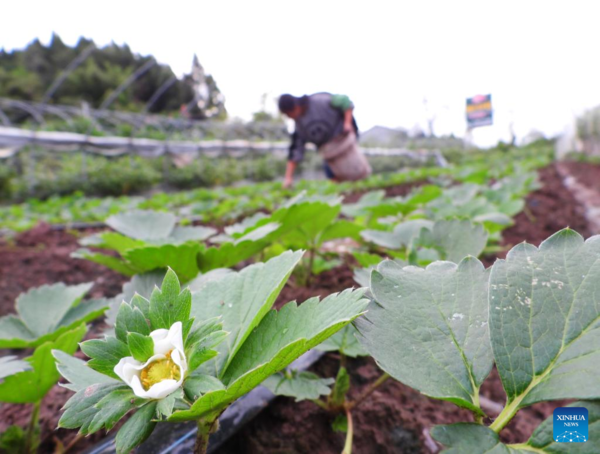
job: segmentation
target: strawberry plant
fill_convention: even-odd
[[[18,296],[15,306],[18,315],[10,315],[0,318],[0,348],[35,348],[32,355],[24,359],[17,359],[11,355],[0,359],[0,402],[19,404],[34,404],[29,425],[25,430],[17,426],[11,426],[0,437],[0,444],[7,452],[35,453],[40,442],[38,420],[42,400],[59,379],[52,354],[52,350],[62,351],[67,356],[72,354],[77,350],[78,344],[87,331],[85,323],[102,315],[107,308],[104,300],[80,302],[93,284],[82,284],[68,287],[60,283],[32,289]]]
[[[371,275],[371,291],[375,299],[370,305],[367,317],[357,320],[359,342],[375,359],[381,368],[394,378],[433,398],[449,401],[472,411],[474,422],[435,427],[431,434],[448,448],[447,453],[478,452],[544,453],[565,452],[552,438],[548,420],[524,444],[504,445],[497,437],[519,410],[534,403],[562,399],[584,399],[575,405],[589,408],[591,430],[599,431],[597,404],[585,401],[600,398],[599,365],[599,321],[600,236],[585,240],[573,230],[565,229],[546,240],[538,248],[524,243],[513,248],[504,260],[499,260],[487,271],[476,258],[468,257],[459,263],[435,262],[425,268],[403,267],[390,261],[383,261]],[[507,396],[506,405],[489,426],[484,423],[489,420],[480,405],[479,389],[495,363]],[[600,439],[590,437],[586,444],[569,452],[600,452]]]
[[[254,215],[227,229],[226,234],[219,237],[220,245],[208,249],[200,254],[199,259],[201,271],[222,267],[230,267],[257,254],[273,244],[277,244],[275,255],[283,250],[294,249],[308,249],[308,259],[302,274],[308,279],[315,269],[315,263],[323,270],[332,264],[317,260],[320,248],[325,241],[345,237],[357,237],[361,227],[349,221],[337,219],[341,209],[340,197],[326,197],[308,196],[303,192],[288,201],[269,216],[261,214]]]
[[[395,256],[414,264],[430,262],[434,260],[441,259],[457,262],[467,255],[479,256],[487,244],[488,234],[481,224],[474,224],[467,220],[446,220],[433,222],[425,219],[412,219],[396,225],[391,232],[376,230],[363,230],[360,235],[367,241],[382,247],[388,252],[399,249],[401,253]]]
[[[130,276],[158,269],[172,268],[183,281],[189,281],[198,274],[197,256],[205,246],[200,242],[215,234],[215,230],[207,227],[176,226],[176,217],[169,213],[140,210],[111,216],[105,222],[115,232],[104,232],[87,237],[80,241],[82,245],[119,252],[120,258],[84,249],[78,250],[74,255],[106,266],[125,275]]]
[[[61,283],[34,288],[18,296],[15,306],[18,315],[8,315],[0,318],[0,348],[35,348],[48,341],[54,341],[62,334],[81,324],[95,319],[102,315],[107,309],[107,302],[103,300],[93,300],[82,302],[82,299],[94,284],[88,283],[71,286],[67,286]]]
[[[160,421],[196,421],[198,428],[195,453],[206,453],[210,434],[218,429],[218,416],[232,403],[304,353],[334,334],[363,313],[368,301],[364,299],[362,290],[341,292],[322,299],[312,298],[299,306],[294,302],[286,304],[278,311],[270,309],[284,284],[302,256],[302,252],[287,252],[267,262],[254,264],[237,273],[230,273],[218,280],[208,281],[192,294],[189,289],[181,290],[176,274],[170,269],[164,278],[161,289],[156,288],[148,299],[136,294],[129,303],[122,303],[116,318],[115,335],[102,340],[90,340],[81,345],[83,352],[91,358],[87,363],[57,353],[60,371],[76,393],[66,405],[59,427],[79,428],[81,434],[89,434],[101,429],[110,429],[128,412],[135,411],[116,436],[117,452],[124,453],[141,443]]]

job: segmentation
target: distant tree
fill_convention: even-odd
[[[11,51],[0,50],[0,97],[29,101],[40,101],[48,89],[65,68],[94,42],[82,36],[74,47],[67,46],[57,34],[53,34],[49,44],[45,47],[37,38],[24,49]],[[112,43],[104,47],[97,49],[70,74],[48,102],[58,104],[79,105],[83,100],[96,109],[132,74],[154,57],[137,55],[125,44],[121,46]],[[224,99],[213,77],[205,74],[195,55],[192,74],[176,80],[150,107],[150,112],[157,113],[178,112],[182,105],[189,105],[193,118],[224,118],[226,114]],[[163,85],[176,77],[169,65],[156,64],[128,87],[109,108],[121,110],[140,111]],[[199,96],[206,92],[207,97]]]

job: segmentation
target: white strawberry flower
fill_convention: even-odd
[[[114,372],[131,388],[136,396],[147,399],[161,399],[166,397],[181,386],[185,377],[188,368],[183,346],[182,329],[182,322],[175,322],[169,330],[159,329],[151,332],[150,336],[154,342],[154,355],[144,363],[136,360],[132,357],[123,357],[114,368]]]

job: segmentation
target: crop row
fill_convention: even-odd
[[[565,228],[537,247],[521,244],[487,270],[476,257],[498,250],[501,234],[524,207],[524,197],[538,186],[535,172],[529,171],[539,160],[507,165],[499,158],[493,172],[476,165],[442,171],[436,184],[421,185],[404,197],[385,197],[384,190],[367,191],[354,203],[347,203],[327,185],[322,192],[302,191],[290,200],[272,200],[272,208],[240,218],[219,234],[213,227],[182,225],[174,213],[141,209],[112,215],[105,222],[112,229],[83,238],[76,257],[97,262],[132,278],[117,298],[82,301],[92,284],[42,286],[20,295],[16,302],[17,314],[0,318],[0,348],[35,349],[28,358],[3,357],[0,402],[35,403],[29,429],[11,428],[10,440],[27,452],[35,452],[37,415],[41,400],[62,374],[74,394],[67,403],[58,426],[78,430],[82,436],[114,427],[123,416],[131,414],[115,438],[117,452],[128,452],[145,440],[160,422],[196,421],[198,428],[195,452],[206,452],[210,435],[218,429],[218,418],[234,401],[262,383],[276,394],[310,400],[336,416],[333,428],[347,432],[345,454],[352,452],[353,415],[375,387],[392,378],[437,399],[446,400],[473,412],[473,422],[435,427],[431,434],[452,453],[507,452],[565,452],[551,437],[551,421],[544,422],[526,442],[511,446],[502,444],[498,435],[520,409],[543,400],[584,399],[574,405],[588,408],[591,437],[582,452],[597,452],[600,414],[597,360],[600,311],[598,301],[600,244],[596,236],[585,242],[577,233]],[[278,295],[292,274],[297,283],[308,283],[314,275],[338,265],[349,252],[358,264],[354,278],[364,287],[271,309]],[[371,354],[383,372],[357,400],[349,399],[350,382],[344,358]],[[311,348],[340,352],[340,365],[336,378],[286,369],[289,364]],[[479,389],[495,364],[507,396],[505,408],[490,425],[479,399]],[[86,332],[86,324],[104,315],[108,328],[103,339],[91,339],[80,344],[88,362],[72,356]],[[174,206],[185,207],[190,200],[179,200]]]

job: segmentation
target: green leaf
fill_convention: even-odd
[[[58,423],[59,428],[73,429],[80,428],[80,434],[86,434],[91,433],[89,429],[95,417],[100,410],[95,405],[111,393],[118,390],[131,393],[131,389],[122,382],[116,382],[114,383],[98,383],[81,389],[67,401],[64,407],[64,411]]]
[[[413,241],[418,238],[422,229],[431,230],[434,224],[432,221],[420,219],[406,221],[397,225],[392,232],[388,232],[376,230],[365,230],[361,232],[361,236],[366,240],[374,243],[380,246],[391,249],[400,249],[404,247],[410,246]]]
[[[104,266],[126,276],[133,276],[144,271],[126,263],[121,259],[116,257],[96,252],[93,252],[87,249],[79,249],[70,255],[74,258],[85,259]]]
[[[186,395],[190,400],[195,401],[200,397],[205,394],[212,391],[223,390],[226,388],[221,381],[213,376],[202,374],[193,374],[184,381],[184,391]]]
[[[190,317],[192,298],[190,290],[187,288],[182,291],[177,276],[173,270],[169,269],[166,274],[161,288],[155,288],[150,298],[149,314],[152,330],[163,328],[168,330],[177,321],[183,322],[187,321]]]
[[[257,222],[268,217],[265,213],[258,212],[253,215],[244,218],[241,222],[224,227],[225,234],[235,237],[233,238],[238,238],[242,236],[253,227],[255,226]]]
[[[492,430],[487,427],[478,424],[470,423],[460,423],[456,424],[435,426],[430,433],[436,440],[449,448],[442,451],[445,454],[463,454],[467,453],[490,454],[516,454],[500,441],[498,435]]]
[[[488,213],[478,215],[473,218],[473,221],[479,223],[489,223],[496,224],[502,226],[508,226],[513,223],[511,218],[505,214],[496,212]]]
[[[130,356],[130,351],[127,344],[113,337],[108,337],[104,339],[94,339],[83,342],[80,347],[84,354],[91,358],[86,364],[96,371],[116,379],[120,379],[114,372],[114,368],[122,358]]]
[[[506,259],[497,261],[493,267],[490,280],[490,318],[491,338],[496,364],[510,403],[519,408],[540,401],[571,398],[588,399],[600,399],[600,348],[600,291],[600,237],[596,236],[584,241],[580,235],[569,229],[564,229],[543,242],[539,249],[527,244],[518,245],[509,252]]]
[[[488,326],[488,273],[477,259],[471,257],[463,260],[459,265],[449,262],[435,262],[424,269],[415,267],[403,267],[391,261],[383,262],[371,276],[371,290],[376,300],[369,305],[367,316],[356,321],[359,334],[358,338],[362,345],[375,359],[380,367],[396,379],[432,397],[449,401],[477,412],[482,412],[477,405],[480,384],[490,372],[493,363]]]
[[[118,339],[123,342],[127,342],[127,336],[129,332],[145,335],[149,335],[151,330],[145,315],[139,307],[135,307],[123,301],[120,306],[116,319],[115,334]],[[135,300],[138,305],[145,306],[145,303],[139,300],[144,298],[136,294],[132,300],[132,304]]]
[[[344,414],[338,414],[334,420],[332,424],[332,429],[336,432],[347,433],[348,427],[348,423],[347,416]]]
[[[341,209],[341,211],[344,216],[356,218],[360,216],[364,216],[368,214],[367,208],[380,205],[383,201],[385,197],[385,190],[369,191],[362,195],[360,199],[356,203],[344,204]]]
[[[17,356],[5,356],[0,358],[0,383],[2,383],[4,378],[8,376],[13,375],[20,372],[31,370],[31,367],[29,363],[25,361],[17,359]]]
[[[328,378],[323,379],[311,372],[302,372],[292,371],[289,375],[280,373],[272,375],[265,380],[262,384],[274,394],[280,396],[294,397],[296,402],[308,399],[317,399],[323,395],[328,395],[332,390],[328,386],[334,383],[334,379]]]
[[[219,337],[223,334],[222,327],[221,317],[214,317],[207,319],[194,321],[192,327],[189,329],[187,338],[184,339],[184,347],[186,350],[200,343],[207,348],[212,348],[218,344],[222,339]],[[212,336],[217,336],[216,338]]]
[[[16,307],[17,311],[24,323],[32,333],[38,336],[50,333],[56,329],[62,319],[67,313],[70,308],[77,305],[83,296],[91,289],[94,284],[90,282],[89,283],[71,286],[67,286],[62,283],[51,285],[44,285],[30,290],[26,293],[22,293],[17,299]]]
[[[385,259],[379,255],[362,252],[357,252],[355,251],[351,253],[357,261],[360,266],[364,268],[368,268],[368,267],[377,265]]]
[[[334,258],[332,259],[325,259],[321,257],[317,256],[314,258],[312,272],[315,275],[317,275],[342,265],[342,260]]]
[[[232,270],[225,268],[217,268],[201,274],[187,284],[191,292],[197,292],[205,285],[209,282],[219,280],[223,278],[228,274],[232,273]]]
[[[470,255],[474,257],[478,257],[486,246],[488,235],[482,225],[474,224],[467,220],[450,220],[448,221],[438,221],[434,224],[432,234],[434,242],[445,252],[446,259],[457,264],[464,258]]]
[[[194,322],[190,329],[184,331],[185,354],[188,361],[188,373],[195,371],[200,365],[215,357],[219,353],[213,349],[225,339],[228,333],[222,330],[222,324],[219,317],[205,320],[198,322]],[[189,335],[186,334],[189,330]]]
[[[188,242],[178,245],[169,244],[159,245],[151,245],[140,248],[129,250],[124,254],[124,258],[129,262],[131,267],[139,270],[136,274],[170,267],[175,272],[182,282],[186,282],[196,277],[199,271],[197,260],[199,254],[204,248],[203,243]]]
[[[131,302],[131,305],[140,309],[146,318],[148,318],[149,306],[149,299],[152,292],[156,286],[161,286],[165,273],[162,269],[136,275],[128,282],[123,285],[122,292],[110,301],[110,307],[106,314],[106,323],[111,327],[115,325],[117,316],[123,301],[127,302]],[[140,297],[146,300],[145,302],[138,300],[135,304],[132,300],[136,294],[138,295],[136,299]]]
[[[269,235],[270,241],[279,240],[293,249],[303,248],[308,244],[318,244],[318,240],[337,217],[341,208],[339,198],[325,199],[314,199],[300,194],[295,199],[291,199],[287,204],[273,213],[270,218],[258,222],[257,227],[269,223],[276,223],[280,226],[273,234]]]
[[[55,348],[71,355],[77,350],[78,343],[84,336],[87,330],[84,324],[72,330],[65,332],[54,341],[47,342],[36,348],[32,356],[26,359],[33,369],[8,376],[0,385],[0,402],[15,403],[30,403],[40,401],[60,378],[52,352]]]
[[[368,352],[362,347],[355,335],[357,331],[354,325],[350,324],[317,346],[317,349],[323,351],[337,351],[346,356],[354,358],[360,356],[367,356]]]
[[[102,233],[83,238],[80,242],[81,245],[86,246],[90,246],[98,248],[114,250],[122,254],[127,250],[145,246],[144,241],[136,240],[115,232],[102,232]]]
[[[70,327],[76,324],[84,322],[85,323],[92,321],[104,314],[108,307],[108,300],[104,299],[94,299],[92,300],[87,300],[69,310],[62,319],[59,324],[62,327]]]
[[[157,406],[156,410],[158,415],[167,418],[172,414],[175,404],[177,399],[183,399],[183,393],[182,389],[178,389],[166,397],[159,400]]]
[[[140,240],[154,240],[169,237],[175,226],[176,222],[176,218],[173,214],[164,212],[136,210],[130,212],[126,212],[111,216],[106,219],[105,223],[118,232],[129,237]]]
[[[16,308],[18,316],[11,315],[0,318],[0,348],[19,348],[36,347],[45,342],[57,339],[61,334],[79,324],[90,320],[102,314],[106,308],[104,304],[96,302],[80,304],[81,299],[94,283],[89,283],[72,286],[67,286],[62,283],[47,285],[31,289],[27,292],[19,295],[16,302]]]
[[[370,287],[370,281],[371,273],[377,266],[371,266],[367,268],[355,268],[353,276],[354,281],[358,283],[362,287]]]
[[[143,399],[137,398],[131,389],[115,389],[98,401],[94,406],[97,411],[83,433],[90,434],[95,432],[103,428],[110,431],[122,417],[131,410],[135,408],[143,402]]]
[[[351,221],[345,220],[336,220],[326,227],[319,238],[319,244],[336,239],[343,238],[351,238],[357,241],[360,241],[360,233],[363,229],[363,227]]]
[[[270,309],[293,269],[302,257],[303,251],[297,252],[286,252],[264,263],[260,263],[249,266],[238,273],[231,273],[219,281],[209,283],[198,292],[193,294],[191,315],[197,320],[204,320],[216,317],[221,317],[224,331],[230,333],[223,343],[218,346],[219,355],[210,364],[210,369],[217,372],[218,377],[222,376],[233,358],[239,349]]]
[[[188,359],[188,371],[192,372],[195,370],[202,364],[217,356],[218,351],[212,349],[225,340],[229,333],[221,330],[221,323],[219,323],[214,327],[216,329],[209,333],[207,330],[202,328],[196,329],[188,339],[186,350],[186,355]],[[208,329],[213,329],[212,325]]]
[[[175,412],[168,420],[179,421],[195,419],[207,416],[215,416],[232,402],[257,386],[268,377],[286,367],[301,355],[341,329],[361,314],[369,301],[363,298],[364,289],[354,291],[348,290],[341,293],[331,295],[321,301],[317,298],[311,298],[298,307],[295,303],[288,303],[279,311],[270,311],[242,345],[225,370],[222,381],[228,387],[224,390],[209,392],[198,399],[189,410]]]
[[[127,336],[127,343],[132,356],[136,360],[140,362],[144,363],[150,358],[154,355],[154,341],[150,336],[146,336],[138,333],[130,332]]]
[[[27,438],[24,430],[20,426],[11,425],[2,433],[0,433],[0,452],[8,454],[19,454],[27,452]],[[34,450],[37,449],[39,443],[38,441],[34,447]]]
[[[190,241],[203,241],[214,235],[216,231],[213,227],[199,226],[179,226],[174,228],[169,238],[178,243]]]
[[[214,350],[202,347],[194,347],[189,357],[189,370],[192,371],[196,370],[199,366],[217,356],[218,352]],[[227,334],[223,332],[223,340]]]
[[[335,380],[335,384],[331,393],[330,400],[331,404],[336,408],[342,408],[345,402],[347,394],[350,388],[350,377],[345,367],[340,367],[337,375]]]
[[[233,242],[222,243],[218,248],[212,247],[201,253],[198,258],[198,266],[203,273],[218,268],[228,268],[236,265],[260,252],[273,242],[273,238],[277,236],[274,232],[278,232],[280,225],[277,223],[269,223],[254,230]]]
[[[76,392],[95,384],[122,384],[121,380],[116,380],[98,372],[88,367],[86,362],[59,350],[52,350],[52,354],[56,361],[56,366],[59,372],[69,383],[61,385],[68,389]]]
[[[156,423],[153,419],[156,413],[157,402],[153,401],[143,406],[127,421],[119,431],[115,440],[117,454],[126,454],[147,439],[154,429]]]

